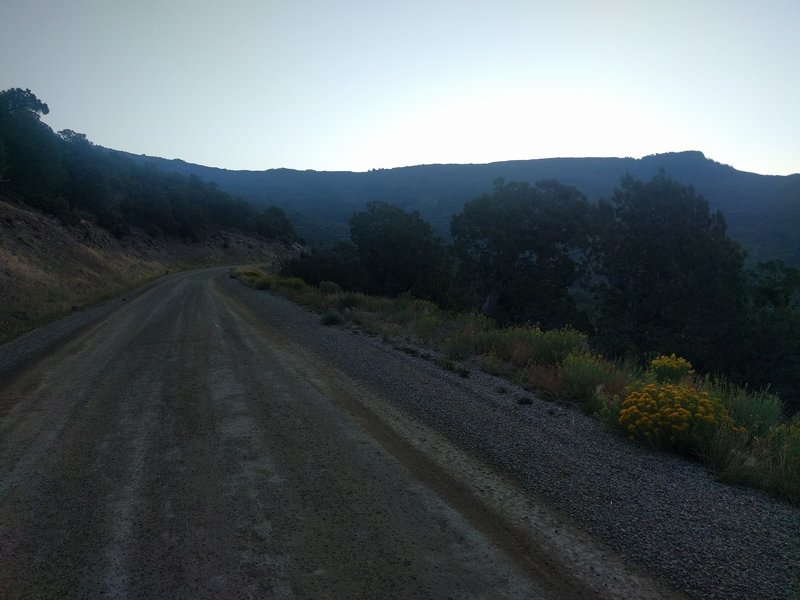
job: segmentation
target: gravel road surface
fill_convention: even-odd
[[[466,380],[352,330],[322,327],[317,316],[269,293],[246,288],[218,268],[167,276],[105,311],[73,318],[68,328],[57,322],[0,350],[0,598],[671,598],[800,598],[800,510],[759,493],[718,484],[698,465],[641,450],[616,439],[580,414],[536,399],[531,406],[516,405],[514,393],[499,393],[498,380],[476,373]]]

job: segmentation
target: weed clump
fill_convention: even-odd
[[[559,376],[562,393],[567,397],[578,400],[592,400],[598,390],[602,386],[609,380],[612,372],[612,366],[601,358],[587,353],[567,355],[559,366]]]
[[[505,329],[494,329],[483,332],[476,336],[475,345],[477,352],[482,354],[491,353],[519,368],[523,368],[532,363],[554,365],[570,354],[586,351],[586,335],[571,328],[544,331],[538,327],[522,326]]]
[[[736,424],[745,428],[754,435],[763,436],[780,421],[782,410],[782,405],[779,397],[766,390],[752,391],[720,379],[711,383],[711,393],[718,396]]]
[[[796,418],[792,421],[780,424],[772,428],[763,441],[763,453],[767,458],[765,468],[766,474],[769,479],[769,488],[787,498],[794,503],[800,503],[800,418]]]
[[[439,367],[457,374],[463,378],[470,378],[470,371],[464,368],[457,365],[452,361],[444,357],[439,357],[435,362]]]

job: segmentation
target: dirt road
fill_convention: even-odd
[[[281,329],[281,299],[240,287],[221,270],[210,269],[167,277],[18,372],[0,388],[0,598],[504,598],[671,597],[676,593],[597,542],[518,488],[516,483],[387,401],[377,389],[335,365]],[[414,376],[413,363],[397,366]]]

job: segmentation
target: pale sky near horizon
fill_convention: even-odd
[[[708,157],[741,170],[770,174],[800,173],[800,1],[634,0],[473,1],[469,0],[342,1],[172,0],[0,0],[0,89],[30,88],[52,111],[44,119],[54,130],[71,129],[106,147],[232,169],[287,168],[355,171],[430,163],[474,163],[562,156],[640,156],[668,151],[701,150]]]

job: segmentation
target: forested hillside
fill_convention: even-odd
[[[143,229],[152,237],[167,236],[195,243],[211,232],[224,228],[250,232],[269,238],[290,242],[295,240],[293,225],[279,207],[262,207],[259,211],[248,201],[232,197],[212,183],[203,181],[197,177],[165,172],[150,165],[142,165],[120,153],[96,146],[82,134],[69,130],[54,133],[39,117],[49,113],[49,107],[28,90],[16,88],[0,92],[0,193],[14,201],[21,202],[73,224],[84,218],[90,219],[119,237],[128,236],[133,226]]]
[[[612,195],[622,176],[629,173],[642,179],[651,178],[661,170],[681,184],[693,186],[708,202],[712,211],[721,210],[726,216],[729,234],[746,249],[749,263],[778,259],[800,267],[800,174],[789,176],[768,176],[742,172],[709,159],[699,152],[682,152],[649,156],[641,159],[623,158],[558,158],[469,165],[429,165],[370,171],[366,173],[302,171],[275,169],[264,171],[232,171],[199,166],[176,160],[129,156],[145,164],[151,164],[165,171],[194,175],[217,184],[224,190],[260,204],[275,204],[289,213],[300,234],[313,242],[334,241],[347,238],[347,222],[353,212],[363,210],[369,200],[385,201],[408,211],[418,211],[440,236],[449,237],[450,218],[460,211],[466,202],[490,190],[495,179],[533,183],[543,179],[553,179],[576,188],[593,202]]]

